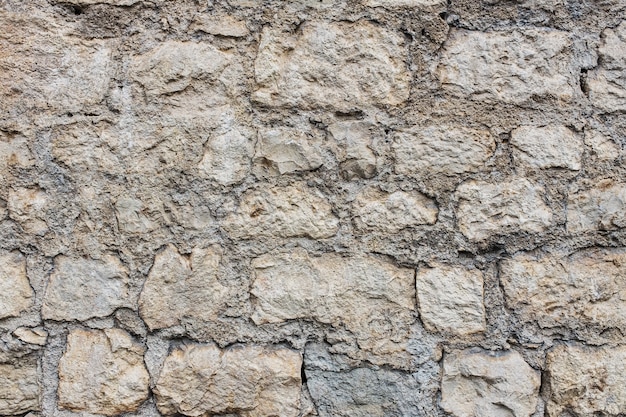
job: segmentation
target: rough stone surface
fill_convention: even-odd
[[[32,188],[21,188],[14,190],[10,190],[7,203],[7,207],[11,218],[20,223],[23,228],[28,232],[37,235],[44,235],[48,230],[45,214],[49,202],[46,193],[41,190]]]
[[[626,376],[623,371],[626,361],[626,348],[622,347],[591,348],[587,347],[561,345],[550,351],[547,356],[547,368],[549,377],[550,399],[548,403],[548,413],[555,416],[563,416],[573,412],[578,416],[590,417],[599,415],[614,416],[626,414]]]
[[[605,30],[602,34],[603,40],[599,50],[600,66],[588,74],[587,85],[590,98],[593,104],[600,109],[607,112],[626,111],[626,22],[622,22],[619,26]]]
[[[341,121],[328,126],[328,130],[337,143],[336,156],[340,164],[341,173],[348,179],[363,178],[367,179],[374,177],[378,171],[377,164],[377,158],[373,150],[373,136],[372,131],[375,127],[371,123],[360,121]]]
[[[8,317],[14,317],[30,307],[33,303],[34,294],[29,282],[26,271],[26,261],[24,255],[14,252],[0,255],[0,319]]]
[[[570,192],[568,199],[567,210],[567,230],[571,233],[581,233],[599,230],[615,230],[626,226],[626,185],[622,183],[618,183],[610,179],[606,179],[597,182],[593,187],[576,191],[575,187]]]
[[[256,171],[261,177],[263,174],[276,175],[280,175],[293,172],[313,170],[320,167],[323,163],[323,158],[321,152],[321,138],[308,134],[297,129],[274,129],[262,130],[259,134],[259,139],[257,142],[255,156]]]
[[[541,127],[523,126],[514,130],[511,134],[511,143],[515,149],[514,159],[523,165],[527,165],[531,167],[544,169],[549,168],[564,168],[572,170],[579,170],[581,167],[581,162],[583,150],[583,143],[581,138],[565,126],[545,126]]]
[[[33,357],[19,358],[11,357],[4,361],[0,361],[0,415],[21,415],[30,411],[37,411],[41,409],[41,383],[37,368],[37,360]]]
[[[599,132],[591,130],[593,131],[586,131],[584,140],[585,144],[589,147],[594,155],[601,161],[618,159],[621,153],[621,149],[619,145],[609,137]]]
[[[483,276],[482,271],[439,264],[428,268],[421,268],[417,271],[416,278],[417,297],[420,316],[426,328],[433,331],[448,332],[460,335],[465,335],[484,331],[486,327],[483,300]]]
[[[148,373],[143,362],[144,347],[132,339],[128,333],[118,329],[101,330],[74,330],[69,333],[65,352],[59,363],[59,385],[58,389],[59,407],[78,412],[87,412],[111,416],[134,411],[148,398]]]
[[[235,414],[244,417],[279,416],[297,417],[299,412],[302,356],[297,352],[281,347],[237,346],[223,350],[214,345],[193,344],[174,349],[167,357],[154,390],[159,411],[164,415],[184,415],[189,416]]]
[[[452,352],[444,356],[443,375],[441,386],[441,405],[447,411],[458,417],[503,417],[507,416],[518,417],[528,417],[534,414],[537,406],[540,382],[539,372],[533,369],[526,363],[521,355],[515,351],[489,352],[478,350],[466,350]]]

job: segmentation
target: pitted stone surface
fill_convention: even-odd
[[[22,254],[15,252],[0,255],[0,319],[8,317],[13,317],[17,316],[32,305],[34,301],[34,294],[27,277],[25,257]]]
[[[605,179],[597,182],[593,187],[580,190],[572,189],[569,194],[567,208],[567,230],[572,234],[597,231],[616,230],[626,226],[626,184],[622,183],[618,183],[610,179]]]
[[[587,84],[590,98],[593,104],[600,109],[606,112],[621,112],[626,111],[626,22],[622,22],[618,27],[606,29],[602,34],[603,40],[599,49],[600,61],[600,66],[588,74]]]
[[[515,148],[514,158],[521,164],[536,168],[566,168],[572,170],[579,170],[581,166],[583,147],[582,139],[576,134],[565,126],[545,126],[541,127],[523,126],[512,131],[511,136],[511,143]]]
[[[36,357],[33,356],[24,358],[8,357],[6,361],[0,361],[0,414],[9,416],[14,415],[20,415],[32,411],[39,411],[41,408],[41,378],[38,373]]]

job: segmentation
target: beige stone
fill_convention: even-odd
[[[249,32],[244,21],[239,20],[231,16],[224,16],[216,17],[201,14],[196,16],[190,26],[188,31],[193,32],[200,31],[214,35],[239,38],[247,36]]]
[[[547,407],[550,416],[558,417],[568,415],[573,412],[577,416],[583,417],[606,416],[620,416],[626,414],[626,375],[624,371],[626,364],[626,347],[607,347],[599,348],[561,345],[550,351],[547,356],[547,367],[549,379],[550,395]]]
[[[389,8],[402,7],[420,7],[441,5],[445,5],[445,0],[366,0],[366,4],[371,7],[380,7],[380,6]]]
[[[414,270],[405,268],[400,268],[371,256],[361,255],[346,258],[332,252],[318,257],[310,256],[302,248],[286,253],[264,255],[252,261],[253,279],[251,294],[255,297],[253,301],[254,311],[252,318],[256,324],[277,323],[299,319],[312,320],[338,327],[344,327],[354,334],[361,349],[376,355],[406,356],[406,346],[410,333],[410,326],[414,321],[415,299]]]
[[[72,4],[83,5],[106,4],[116,6],[131,6],[141,1],[142,0],[70,0],[66,3]],[[162,0],[157,0],[155,1],[159,2]]]
[[[397,191],[390,193],[383,192],[376,187],[368,187],[358,194],[353,204],[354,221],[357,228],[363,230],[374,230],[389,233],[396,233],[405,228],[428,224],[434,224],[437,220],[438,210],[437,206],[433,200],[416,191],[411,192]]]
[[[515,161],[527,166],[544,169],[549,168],[566,168],[572,170],[580,170],[583,151],[583,142],[581,138],[567,127],[560,125],[535,127],[531,126],[523,126],[513,130],[511,134],[511,144],[513,145]]]
[[[255,172],[258,176],[271,175],[280,175],[288,173],[313,170],[318,168],[323,164],[322,147],[322,138],[308,132],[293,128],[275,128],[260,130],[255,153]]]
[[[340,169],[342,173],[347,179],[362,178],[368,179],[374,177],[377,172],[377,158],[373,151],[373,139],[371,130],[375,128],[371,123],[362,121],[344,121],[334,123],[327,128],[335,141],[335,155],[340,164]]]
[[[626,251],[622,249],[590,249],[577,252],[570,255],[562,254],[519,254],[500,263],[500,279],[505,292],[507,305],[526,322],[536,321],[541,327],[565,327],[584,330],[614,328],[626,330],[626,284],[623,279],[626,272]]]
[[[459,186],[456,193],[459,203],[457,214],[458,224],[461,231],[469,240],[479,241],[498,235],[505,235],[518,232],[524,232],[537,233],[545,231],[553,222],[552,210],[541,200],[546,191],[540,186],[532,183],[523,177],[499,183],[489,183],[478,181],[468,181]]]
[[[524,103],[534,96],[545,97],[554,97],[560,100],[570,101],[578,96],[578,70],[569,51],[571,42],[567,33],[561,31],[542,29],[515,30],[511,32],[485,32],[457,29],[451,31],[444,46],[441,60],[436,73],[444,89],[480,100],[496,100],[512,103]]]
[[[593,155],[602,161],[609,161],[617,159],[621,153],[621,147],[609,137],[595,130],[586,130],[585,133],[584,143],[591,149]]]
[[[44,235],[48,230],[45,211],[49,203],[47,194],[42,190],[34,188],[19,188],[17,189],[10,189],[7,204],[9,215],[12,219],[20,223],[26,232],[38,235]]]
[[[608,179],[599,181],[594,187],[577,191],[572,190],[568,196],[567,209],[567,230],[571,233],[576,233],[589,232],[599,230],[614,230],[626,227],[626,184],[613,182],[615,181]]]
[[[145,207],[143,202],[136,198],[125,196],[121,196],[115,203],[115,212],[117,219],[117,223],[120,230],[131,234],[141,234],[149,232],[156,229],[158,226],[155,222],[148,218],[144,212]]]
[[[220,247],[213,246],[206,249],[200,248],[194,248],[189,256],[182,256],[173,245],[168,245],[165,249],[156,255],[154,262],[139,298],[139,310],[142,318],[151,330],[168,327],[180,324],[183,319],[209,321],[217,318],[220,310],[224,305],[225,299],[228,294],[228,288],[218,282],[219,266],[222,252]]]
[[[46,288],[42,309],[42,317],[46,319],[59,320],[85,320],[95,317],[103,317],[111,315],[117,308],[126,307],[132,307],[132,303],[129,299],[129,289],[130,283],[127,269],[116,256],[106,255],[101,259],[75,258],[61,255],[55,258],[55,267]]]
[[[45,346],[47,340],[48,332],[40,327],[36,328],[18,327],[13,333],[16,337],[20,339],[22,342],[41,346]]]
[[[31,167],[34,163],[34,159],[32,154],[29,149],[28,145],[32,139],[24,135],[15,133],[0,132],[0,181],[7,176],[7,169],[11,167],[21,167],[19,168]]]
[[[422,128],[416,128],[397,132],[394,136],[392,147],[396,161],[395,168],[396,173],[403,175],[417,175],[421,176],[433,173],[448,175],[459,174],[478,171],[493,154],[495,150],[495,141],[490,131],[448,126],[430,126]]]
[[[21,415],[30,411],[37,411],[41,409],[40,401],[41,393],[40,378],[38,374],[36,357],[28,357],[26,358],[9,358],[10,360],[0,364],[0,415],[6,416],[17,415]]]
[[[111,416],[134,411],[149,397],[149,376],[143,361],[144,347],[133,340],[129,334],[119,329],[108,329],[104,330],[73,330],[68,334],[66,349],[59,363],[58,407],[78,412],[86,412]]]
[[[457,417],[529,417],[534,414],[537,407],[540,382],[540,373],[530,367],[516,351],[489,352],[480,350],[465,350],[452,352],[445,355],[443,363],[443,376],[441,384],[441,406],[448,412]]]
[[[23,255],[18,252],[13,252],[0,255],[0,319],[8,317],[15,317],[25,310],[32,306],[34,299],[34,293],[29,282],[26,271],[26,261]]]
[[[603,40],[599,50],[600,61],[601,65],[597,68],[589,72],[587,82],[587,87],[589,91],[589,96],[593,105],[606,112],[626,111],[626,79],[625,75],[626,67],[626,22],[622,22],[618,27],[605,29],[602,35]]]
[[[190,344],[173,350],[166,359],[154,390],[159,411],[164,415],[206,416],[213,415],[235,414],[242,417],[265,417],[270,416],[297,417],[300,405],[302,357],[299,353],[286,348],[253,346],[255,345],[238,346],[223,350],[213,345]]]
[[[315,190],[300,184],[283,187],[275,187],[249,191],[242,196],[238,209],[226,217],[222,223],[223,228],[234,238],[281,237],[309,237],[315,239],[330,238],[338,231],[338,220],[332,212],[332,208],[326,199]]]
[[[365,21],[351,23],[344,22],[338,23],[305,22],[294,36],[269,27],[263,30],[255,67],[255,77],[259,89],[253,94],[253,99],[263,104],[272,106],[309,108],[324,107],[348,109],[371,105],[399,105],[408,99],[410,75],[403,60],[407,53],[402,34],[388,31],[381,27]]]
[[[441,264],[435,264],[430,267],[418,269],[416,276],[417,297],[420,317],[425,326],[428,330],[461,335],[466,335],[485,331],[486,327],[483,299],[483,275],[481,271],[460,266],[452,266]]]
[[[252,156],[254,148],[254,141],[243,132],[239,131],[236,127],[226,132],[218,135],[209,139],[205,145],[205,151],[202,159],[198,166],[198,168],[203,176],[214,180],[222,185],[231,185],[239,182],[244,179],[250,170]]]

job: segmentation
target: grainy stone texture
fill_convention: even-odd
[[[41,409],[40,401],[41,391],[41,382],[37,367],[37,358],[32,356],[23,358],[15,357],[1,358],[5,360],[0,360],[0,415],[20,415],[32,411],[37,411]]]
[[[573,186],[569,194],[567,208],[567,228],[570,233],[581,233],[599,230],[615,230],[626,226],[626,184],[616,182],[611,179],[602,179],[592,186],[581,189],[576,185]]]
[[[626,22],[622,22],[618,27],[606,29],[602,34],[603,40],[599,50],[600,66],[591,72],[587,80],[587,87],[589,91],[589,95],[593,105],[606,112],[626,111]]]
[[[515,147],[514,159],[523,165],[527,165],[534,168],[546,169],[547,168],[564,168],[572,170],[579,170],[581,167],[581,162],[583,150],[583,144],[582,139],[565,126],[547,126],[541,127],[523,126],[514,130],[511,134],[511,144]]]
[[[23,311],[29,308],[33,303],[33,291],[29,283],[26,271],[26,261],[23,255],[19,253],[9,253],[0,255],[0,318],[13,317],[17,316]]]

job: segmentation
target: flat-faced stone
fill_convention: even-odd
[[[578,233],[591,232],[599,230],[614,230],[626,227],[626,184],[607,179],[599,181],[593,187],[576,191],[571,191],[568,197],[567,208],[567,230],[571,233]]]
[[[600,109],[607,112],[626,111],[626,22],[622,22],[618,27],[605,29],[602,34],[602,43],[599,49],[600,65],[595,69],[589,72],[586,84],[589,92],[589,96],[593,104]]]
[[[34,293],[31,287],[27,276],[26,267],[26,261],[23,255],[17,252],[14,252],[0,255],[0,319],[8,317],[16,317],[23,311],[32,306],[34,299]]]
[[[274,128],[260,130],[254,158],[255,166],[255,172],[260,176],[268,175],[272,176],[295,172],[308,171],[319,168],[323,164],[322,149],[322,138],[311,133],[294,128]]]
[[[334,123],[327,128],[335,141],[335,155],[340,164],[340,170],[346,179],[363,178],[367,179],[374,177],[377,172],[377,158],[373,150],[373,136],[372,132],[374,125],[368,122],[360,121],[343,121]]]
[[[37,368],[37,359],[31,356],[20,358],[6,358],[10,360],[4,362],[0,362],[0,415],[21,415],[30,411],[37,411],[41,409],[40,401],[41,393],[40,379]]]
[[[544,169],[549,168],[563,168],[574,170],[580,170],[583,151],[583,142],[580,137],[567,127],[561,125],[536,127],[532,126],[523,126],[513,130],[511,134],[511,143],[514,149],[514,158],[517,162],[527,166]]]

